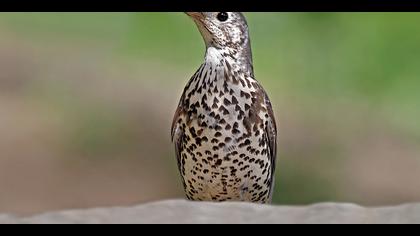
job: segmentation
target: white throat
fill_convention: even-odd
[[[218,65],[222,62],[224,58],[219,50],[214,47],[208,47],[206,51],[205,60],[208,64],[209,63],[213,65]]]

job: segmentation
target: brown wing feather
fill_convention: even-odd
[[[179,170],[180,172],[181,170],[181,143],[183,135],[183,132],[178,122],[184,112],[183,105],[182,107],[183,100],[183,96],[182,96],[173,118],[171,129],[171,139],[175,146],[175,150],[177,162]]]
[[[266,93],[265,94],[265,102],[267,107],[267,111],[269,116],[268,125],[265,130],[268,141],[269,149],[270,151],[269,156],[271,163],[271,174],[272,172],[271,178],[270,199],[271,200],[273,192],[274,185],[276,164],[277,150],[277,129],[276,122],[274,114],[271,103]]]
[[[174,139],[175,133],[177,126],[178,121],[180,117],[183,112],[182,101],[183,100],[181,97],[181,101],[180,101],[178,106],[175,112],[172,123],[171,128],[171,139],[174,143],[175,140]]]
[[[195,78],[197,77],[198,73],[203,66],[203,64],[195,73],[190,79],[185,88],[184,89],[177,108],[174,115],[171,128],[171,139],[173,143],[174,141],[176,155],[179,171],[182,171],[181,162],[182,141],[183,135],[184,137],[184,132],[179,121],[180,118],[186,114],[188,107],[188,105],[184,104],[185,100],[186,92]]]

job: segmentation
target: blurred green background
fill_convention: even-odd
[[[173,115],[184,85],[203,61],[204,44],[194,23],[183,13],[0,13],[0,211],[25,214],[55,209],[126,205],[171,198],[183,198],[183,192],[170,139],[170,127]],[[272,100],[279,127],[279,155],[274,203],[299,205],[327,201],[351,202],[371,206],[420,201],[420,26],[420,13],[245,13],[250,29],[256,77],[266,89]]]

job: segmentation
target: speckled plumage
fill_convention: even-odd
[[[254,78],[251,49],[246,20],[242,14],[233,12],[227,13],[227,21],[221,21],[220,13],[214,12],[195,12],[187,14],[195,21],[206,43],[206,50],[205,61],[191,78],[184,90],[174,117],[172,128],[172,137],[175,147],[179,170],[181,175],[187,198],[191,200],[216,201],[247,201],[263,203],[270,203],[273,190],[276,154],[276,125],[270,101],[265,91]]]

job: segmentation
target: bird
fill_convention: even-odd
[[[195,23],[204,41],[206,48],[204,61],[185,86],[174,115],[171,131],[171,137],[174,145],[178,167],[187,200],[216,202],[235,201],[270,204],[272,200],[275,176],[277,147],[277,128],[273,110],[270,100],[266,92],[260,84],[254,77],[253,63],[248,25],[244,15],[239,12],[185,12]]]

